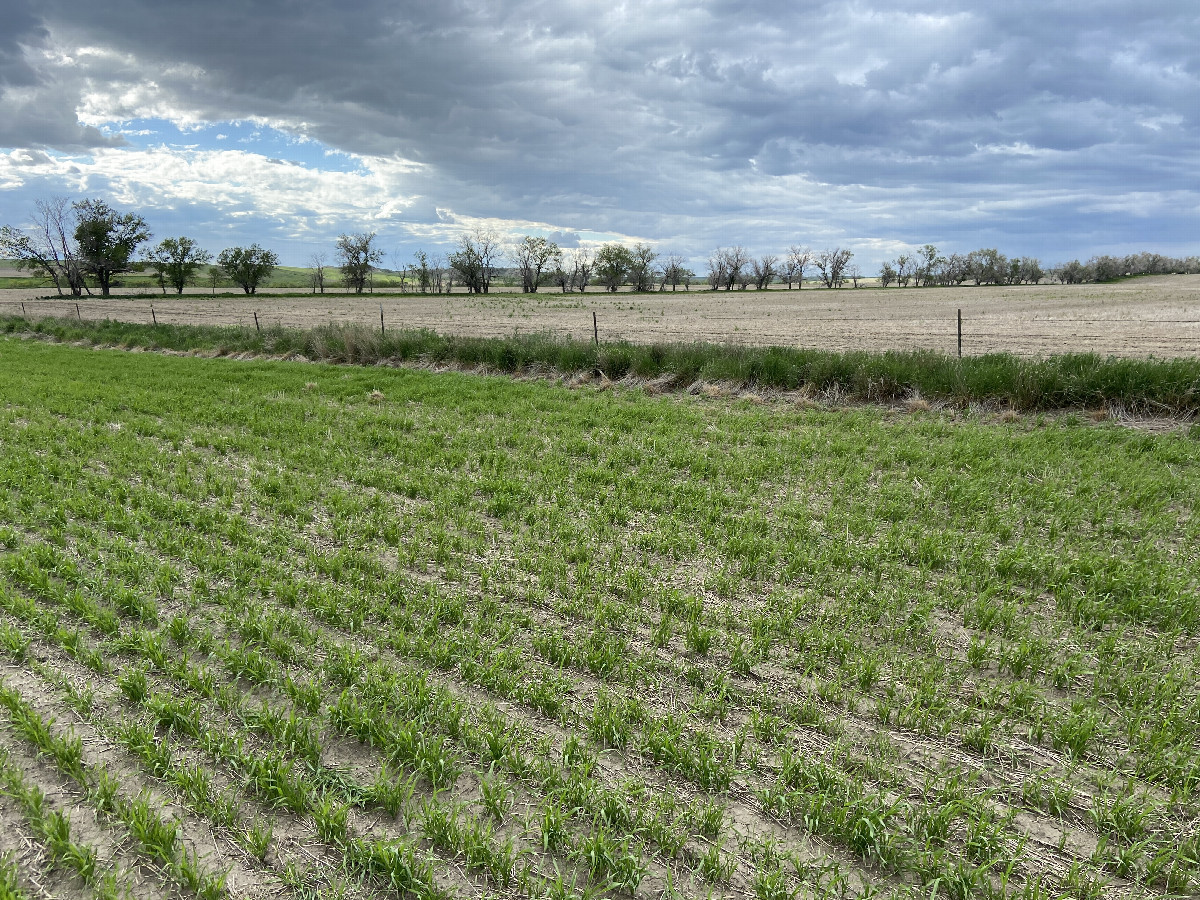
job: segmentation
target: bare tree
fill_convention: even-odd
[[[492,230],[477,227],[471,232],[460,236],[457,249],[449,255],[449,265],[459,276],[460,280],[471,293],[481,294],[489,293],[491,283],[496,273],[496,263],[501,253],[501,242],[499,234]]]
[[[0,256],[15,260],[19,269],[30,271],[37,275],[51,278],[60,296],[62,293],[62,273],[53,256],[53,248],[42,247],[33,237],[10,225],[2,225],[0,229]]]
[[[748,252],[739,245],[726,250],[724,262],[725,268],[725,286],[727,291],[731,290],[736,282],[744,288],[749,281],[743,281],[744,271],[750,260]]]
[[[572,289],[572,274],[564,263],[564,257],[560,256],[554,269],[549,275],[550,281],[555,285],[560,287],[562,293],[566,293]]]
[[[581,293],[585,292],[593,274],[595,263],[591,250],[585,247],[579,247],[574,250],[571,256],[571,285]]]
[[[86,289],[83,271],[70,225],[73,208],[68,200],[62,197],[35,203],[37,211],[32,234],[27,235],[20,230],[7,225],[0,227],[0,255],[16,260],[19,268],[50,278],[61,295],[65,287],[75,296],[81,295]]]
[[[710,290],[718,290],[723,286],[726,276],[726,255],[727,251],[722,248],[718,248],[708,257],[708,274],[707,278]]]
[[[310,257],[309,262],[311,270],[310,279],[313,293],[324,293],[326,285],[326,270],[328,258],[326,252],[315,252]]]
[[[427,257],[427,264],[429,269],[430,289],[434,294],[441,294],[444,290],[446,279],[446,267],[444,254],[434,253]]]
[[[742,267],[738,272],[736,281],[737,285],[740,290],[746,290],[753,280],[752,267],[748,264]]]
[[[674,293],[681,281],[685,261],[683,255],[676,253],[671,253],[663,256],[662,263],[662,274],[663,286],[670,284]]]
[[[757,290],[766,290],[777,275],[778,257],[771,254],[766,254],[752,262],[752,269],[753,279]]]
[[[859,286],[858,281],[863,278],[860,266],[855,263],[850,263],[846,268],[846,276],[852,280],[853,286],[856,290]]]
[[[792,245],[789,249],[782,274],[788,285],[790,291],[793,279],[797,282],[798,288],[802,289],[805,269],[812,263],[812,250],[806,246]]]
[[[831,289],[840,287],[844,281],[846,268],[853,256],[853,252],[844,248],[832,248],[823,250],[816,255],[814,262],[826,287]]]
[[[521,276],[523,293],[532,293],[536,292],[545,271],[553,267],[556,261],[561,261],[562,253],[557,244],[542,237],[526,236],[509,249],[508,254]]]

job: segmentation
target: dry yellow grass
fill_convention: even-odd
[[[1200,353],[1200,276],[1159,276],[1101,285],[1039,285],[906,289],[792,290],[631,294],[588,293],[584,295],[556,293],[386,297],[331,294],[310,297],[279,297],[266,293],[253,297],[213,298],[197,293],[153,299],[158,322],[173,324],[241,324],[252,328],[254,311],[264,325],[311,327],[328,323],[356,322],[378,327],[381,303],[388,328],[428,328],[448,335],[499,336],[546,331],[590,342],[595,311],[600,339],[641,343],[698,341],[737,344],[799,346],[833,350],[931,349],[951,354],[957,352],[956,315],[962,309],[964,329],[963,352],[972,356],[997,351],[1037,357],[1070,351],[1122,356],[1191,356]],[[150,322],[149,301],[115,297],[109,300],[85,299],[79,303],[82,317]],[[74,300],[35,301],[30,291],[0,291],[0,312],[19,312],[22,299],[30,315],[76,315]]]

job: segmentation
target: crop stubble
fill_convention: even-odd
[[[1156,276],[1107,284],[991,286],[950,288],[734,291],[640,294],[591,292],[581,295],[544,290],[533,296],[499,292],[481,297],[461,294],[394,297],[332,293],[310,297],[275,297],[268,291],[256,297],[206,299],[201,292],[152,299],[160,323],[253,325],[254,311],[262,323],[299,327],[348,322],[378,326],[381,303],[388,328],[427,328],[446,334],[490,337],[541,331],[588,341],[592,338],[592,311],[597,315],[601,339],[640,343],[697,341],[740,344],[796,346],[833,350],[933,349],[952,354],[957,352],[956,310],[963,309],[965,354],[1004,352],[1035,357],[1074,351],[1133,357],[1193,356],[1200,352],[1200,276]],[[149,322],[151,300],[107,299],[85,298],[78,304],[83,318]],[[0,308],[17,311],[23,297],[31,314],[76,316],[74,300],[32,301],[36,292],[0,291]]]

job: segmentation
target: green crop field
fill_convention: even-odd
[[[6,338],[0,348],[0,896],[345,897],[933,898],[1184,897],[1200,893],[1200,445],[1195,429],[1152,434],[1080,417],[734,401],[468,375],[281,362],[246,362],[88,349]]]

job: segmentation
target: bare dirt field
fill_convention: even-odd
[[[81,318],[150,322],[152,305],[158,322],[174,324],[233,324],[253,326],[255,312],[262,324],[307,327],[328,323],[379,324],[381,306],[387,328],[429,328],[442,333],[487,336],[548,332],[591,340],[594,312],[601,340],[623,339],[638,343],[692,341],[763,345],[785,345],[840,350],[928,349],[957,352],[956,316],[962,310],[964,355],[1003,351],[1032,357],[1071,351],[1133,357],[1200,356],[1200,276],[1161,276],[1100,285],[1040,285],[910,289],[823,289],[639,294],[592,292],[582,295],[546,291],[527,296],[503,291],[479,297],[464,294],[409,296],[327,294],[309,297],[285,297],[266,292],[253,297],[210,297],[199,291],[148,299],[87,297],[77,304]],[[0,290],[0,312],[19,312],[21,302],[29,315],[77,315],[74,300],[40,300],[36,290]]]

